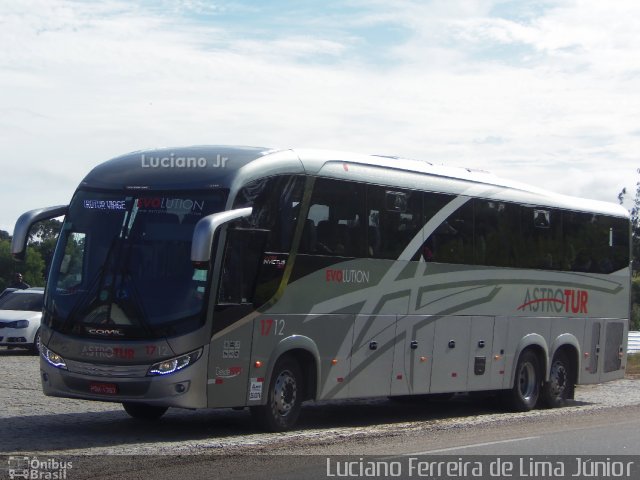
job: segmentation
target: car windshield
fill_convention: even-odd
[[[194,226],[201,218],[223,210],[226,198],[225,191],[217,190],[212,192],[150,193],[134,195],[129,194],[80,191],[75,195],[64,223],[52,265],[45,305],[53,327],[66,332],[81,335],[91,330],[90,325],[118,325],[128,337],[154,337],[170,335],[178,330],[197,328],[201,323],[205,297],[206,271],[193,268],[190,255]]]
[[[37,312],[41,311],[43,307],[43,295],[38,293],[20,293],[12,292],[7,294],[0,299],[0,310],[32,311]]]

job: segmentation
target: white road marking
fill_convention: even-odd
[[[416,452],[408,454],[403,454],[403,456],[416,456],[423,455],[446,452],[465,449],[469,448],[489,446],[494,445],[508,443],[531,440],[542,438],[539,436],[533,436],[531,437],[526,437],[506,440],[474,444],[440,449],[426,451],[420,452]]]

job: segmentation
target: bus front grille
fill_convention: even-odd
[[[74,373],[91,376],[130,378],[141,378],[146,376],[149,366],[150,365],[116,365],[94,364],[66,360],[66,363],[68,371]]]

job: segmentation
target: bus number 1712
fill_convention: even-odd
[[[285,319],[261,319],[260,323],[261,327],[261,336],[267,336],[271,335],[280,336],[284,335]]]

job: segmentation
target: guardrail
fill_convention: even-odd
[[[628,344],[627,353],[631,354],[634,353],[640,353],[640,331],[629,331],[628,336]]]

